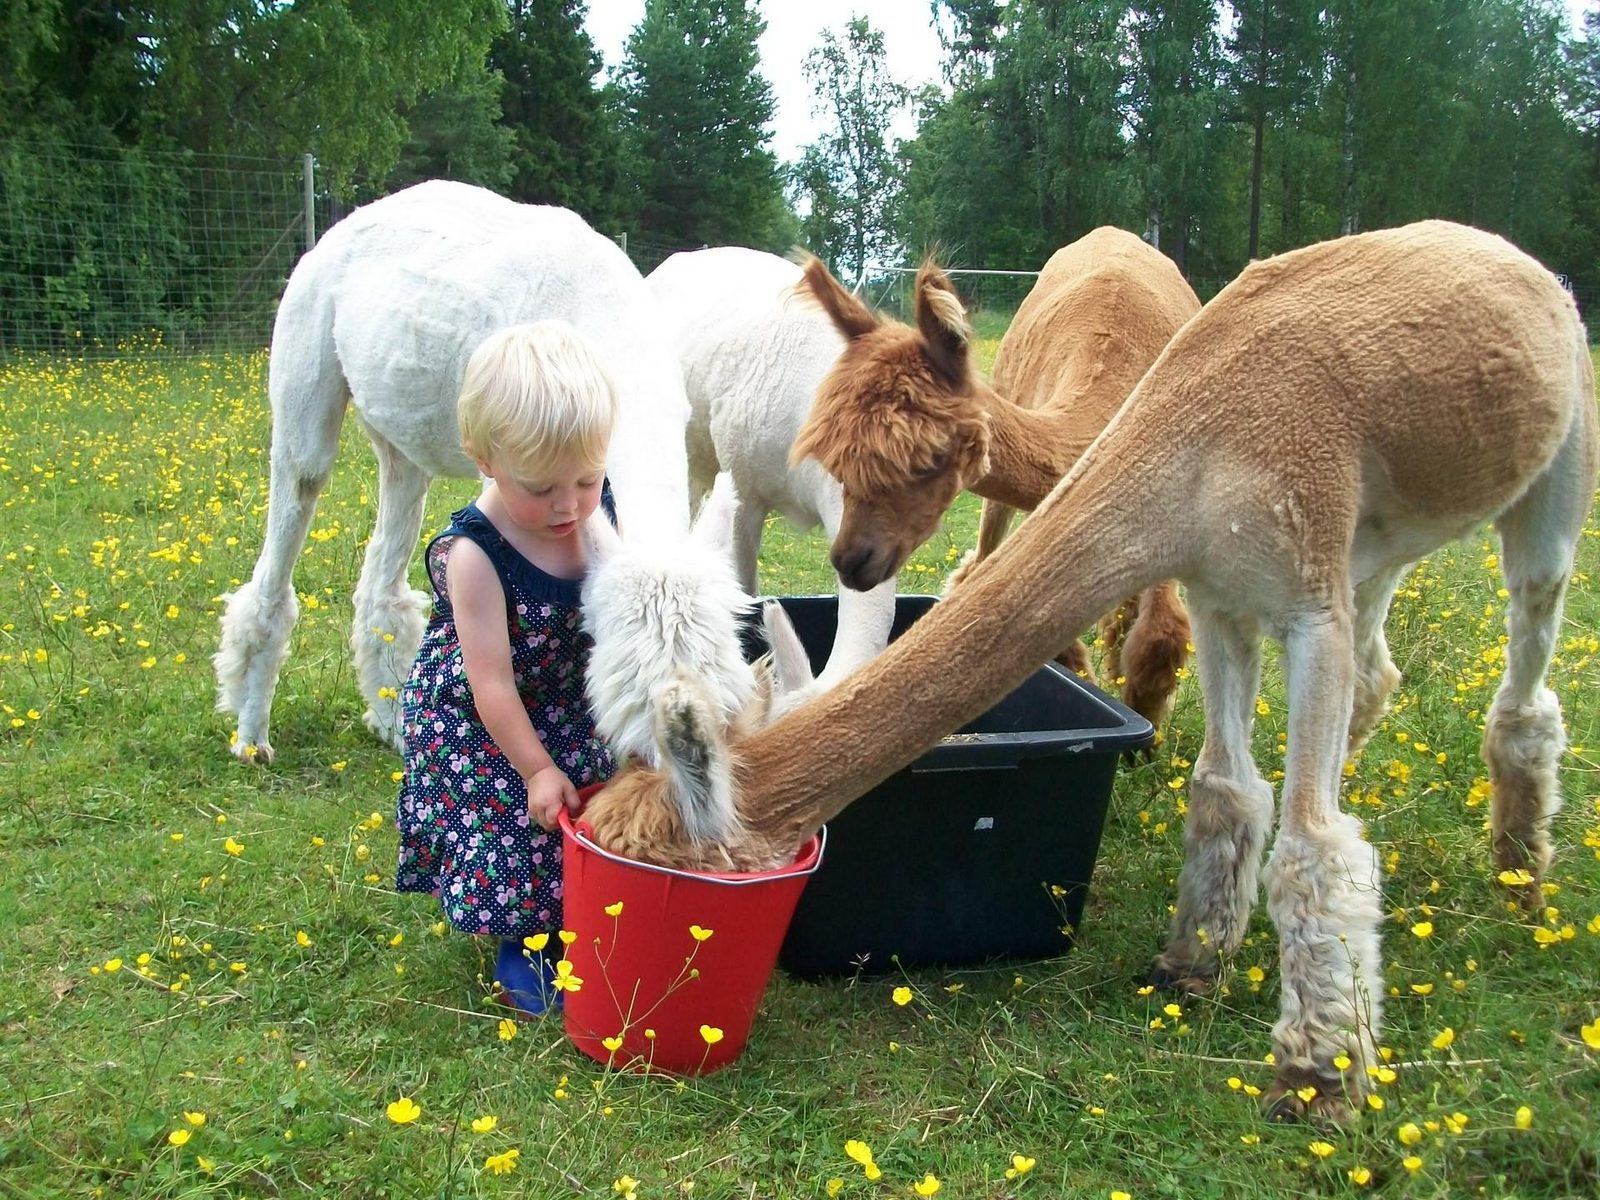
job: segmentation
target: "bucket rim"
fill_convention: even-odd
[[[574,821],[569,813],[563,809],[558,818],[560,828],[588,851],[616,864],[691,881],[726,886],[741,887],[773,882],[788,878],[811,875],[820,867],[827,838],[826,824],[804,844],[793,862],[787,866],[759,872],[730,872],[722,873],[684,870],[640,861],[608,851],[592,839],[592,828],[581,820]]]

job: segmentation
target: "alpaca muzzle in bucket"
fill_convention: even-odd
[[[825,833],[811,838],[790,865],[770,871],[745,873],[691,872],[644,863],[612,854],[595,843],[588,825],[564,812],[559,816],[562,833],[567,972],[564,1007],[566,1033],[575,1046],[596,1061],[612,1066],[691,1075],[710,1072],[736,1060],[744,1048],[799,896],[822,859]]]

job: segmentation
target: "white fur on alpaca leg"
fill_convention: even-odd
[[[1554,691],[1542,687],[1530,704],[1510,704],[1497,697],[1489,713],[1481,752],[1495,789],[1493,804],[1494,848],[1498,866],[1529,866],[1537,876],[1548,866],[1551,856],[1547,827],[1562,805],[1559,783],[1559,762],[1566,745],[1559,703]],[[1525,864],[1511,861],[1519,842],[1533,861]]]
[[[426,594],[409,589],[368,606],[358,601],[351,641],[360,692],[370,705],[362,718],[370,731],[399,752],[404,750],[399,691],[411,669],[424,630],[430,601]]]
[[[1207,976],[1213,973],[1218,956],[1232,954],[1242,942],[1258,893],[1263,850],[1273,811],[1273,788],[1263,779],[1235,780],[1198,768],[1191,779],[1190,811],[1185,827],[1185,857],[1179,880],[1179,899],[1166,946],[1156,965],[1172,975]]]
[[[1354,1065],[1346,1075],[1352,1094],[1360,1094],[1366,1082],[1365,1067],[1374,1064],[1374,1035],[1381,1019],[1381,949],[1378,931],[1381,897],[1376,852],[1362,837],[1360,821],[1341,813],[1331,825],[1312,834],[1280,832],[1267,868],[1268,906],[1280,939],[1281,1011],[1273,1032],[1278,1074],[1314,1073],[1326,1078],[1338,1074],[1331,1061],[1342,1051],[1349,1055]]]
[[[218,689],[217,710],[237,714],[238,726],[230,750],[239,759],[263,758],[269,760],[273,751],[267,741],[267,720],[280,668],[288,652],[290,635],[298,616],[298,601],[290,587],[272,601],[265,599],[252,579],[223,597],[222,635],[213,663]]]

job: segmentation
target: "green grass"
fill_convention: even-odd
[[[1367,822],[1386,868],[1388,1014],[1383,1042],[1405,1063],[1373,1112],[1317,1158],[1310,1129],[1264,1125],[1247,1090],[1263,1086],[1277,1000],[1275,939],[1261,912],[1219,995],[1170,1016],[1138,986],[1164,931],[1181,857],[1184,781],[1200,740],[1200,697],[1189,679],[1155,757],[1121,771],[1078,946],[1063,959],[815,984],[775,977],[745,1057],[724,1073],[685,1082],[608,1072],[573,1051],[553,1024],[523,1024],[507,1042],[479,983],[487,966],[472,939],[433,932],[439,916],[427,898],[392,894],[394,757],[365,734],[346,648],[350,593],[373,512],[375,468],[353,428],[296,579],[306,602],[273,712],[274,765],[252,770],[227,755],[228,719],[212,711],[217,596],[249,572],[261,535],[266,489],[264,359],[132,357],[104,364],[26,358],[0,367],[0,1196],[615,1196],[625,1174],[643,1197],[813,1197],[841,1178],[843,1196],[904,1196],[931,1171],[951,1197],[1198,1197],[1331,1195],[1571,1197],[1600,1187],[1600,1058],[1579,1032],[1600,1017],[1600,829],[1596,778],[1600,534],[1588,531],[1552,678],[1566,706],[1571,739],[1549,917],[1530,921],[1508,911],[1486,853],[1477,729],[1498,673],[1503,616],[1486,535],[1443,550],[1406,582],[1389,625],[1406,681],[1396,707],[1347,780],[1347,803]],[[773,523],[764,551],[763,584],[774,593],[830,590],[822,540]],[[936,591],[957,552],[971,544],[977,504],[965,497],[902,579],[907,590]],[[1274,669],[1263,686],[1257,753],[1269,773],[1281,757],[1283,690]],[[429,529],[473,492],[461,481],[438,484],[430,500]],[[883,1175],[874,1183],[844,1153],[847,1138],[870,1144]],[[420,1120],[393,1125],[385,1106],[404,1095],[422,1105]],[[518,1148],[515,1174],[485,1172],[486,1157]],[[206,1115],[185,1146],[169,1143],[188,1111]],[[1014,1153],[1036,1159],[1031,1172],[1006,1179]],[[1414,1149],[1396,1138],[1408,1122],[1421,1130]],[[468,1128],[482,1114],[499,1118],[492,1133]]]

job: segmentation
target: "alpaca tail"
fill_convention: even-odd
[[[1166,580],[1147,588],[1137,599],[1137,615],[1122,641],[1120,649],[1121,674],[1125,676],[1123,702],[1159,729],[1171,714],[1180,673],[1188,659],[1191,631],[1187,610],[1178,594],[1176,581]]]
[[[655,737],[661,758],[660,767],[667,778],[671,802],[676,806],[687,838],[695,845],[731,842],[739,827],[733,796],[730,759],[720,706],[703,683],[680,670],[655,696]]]

